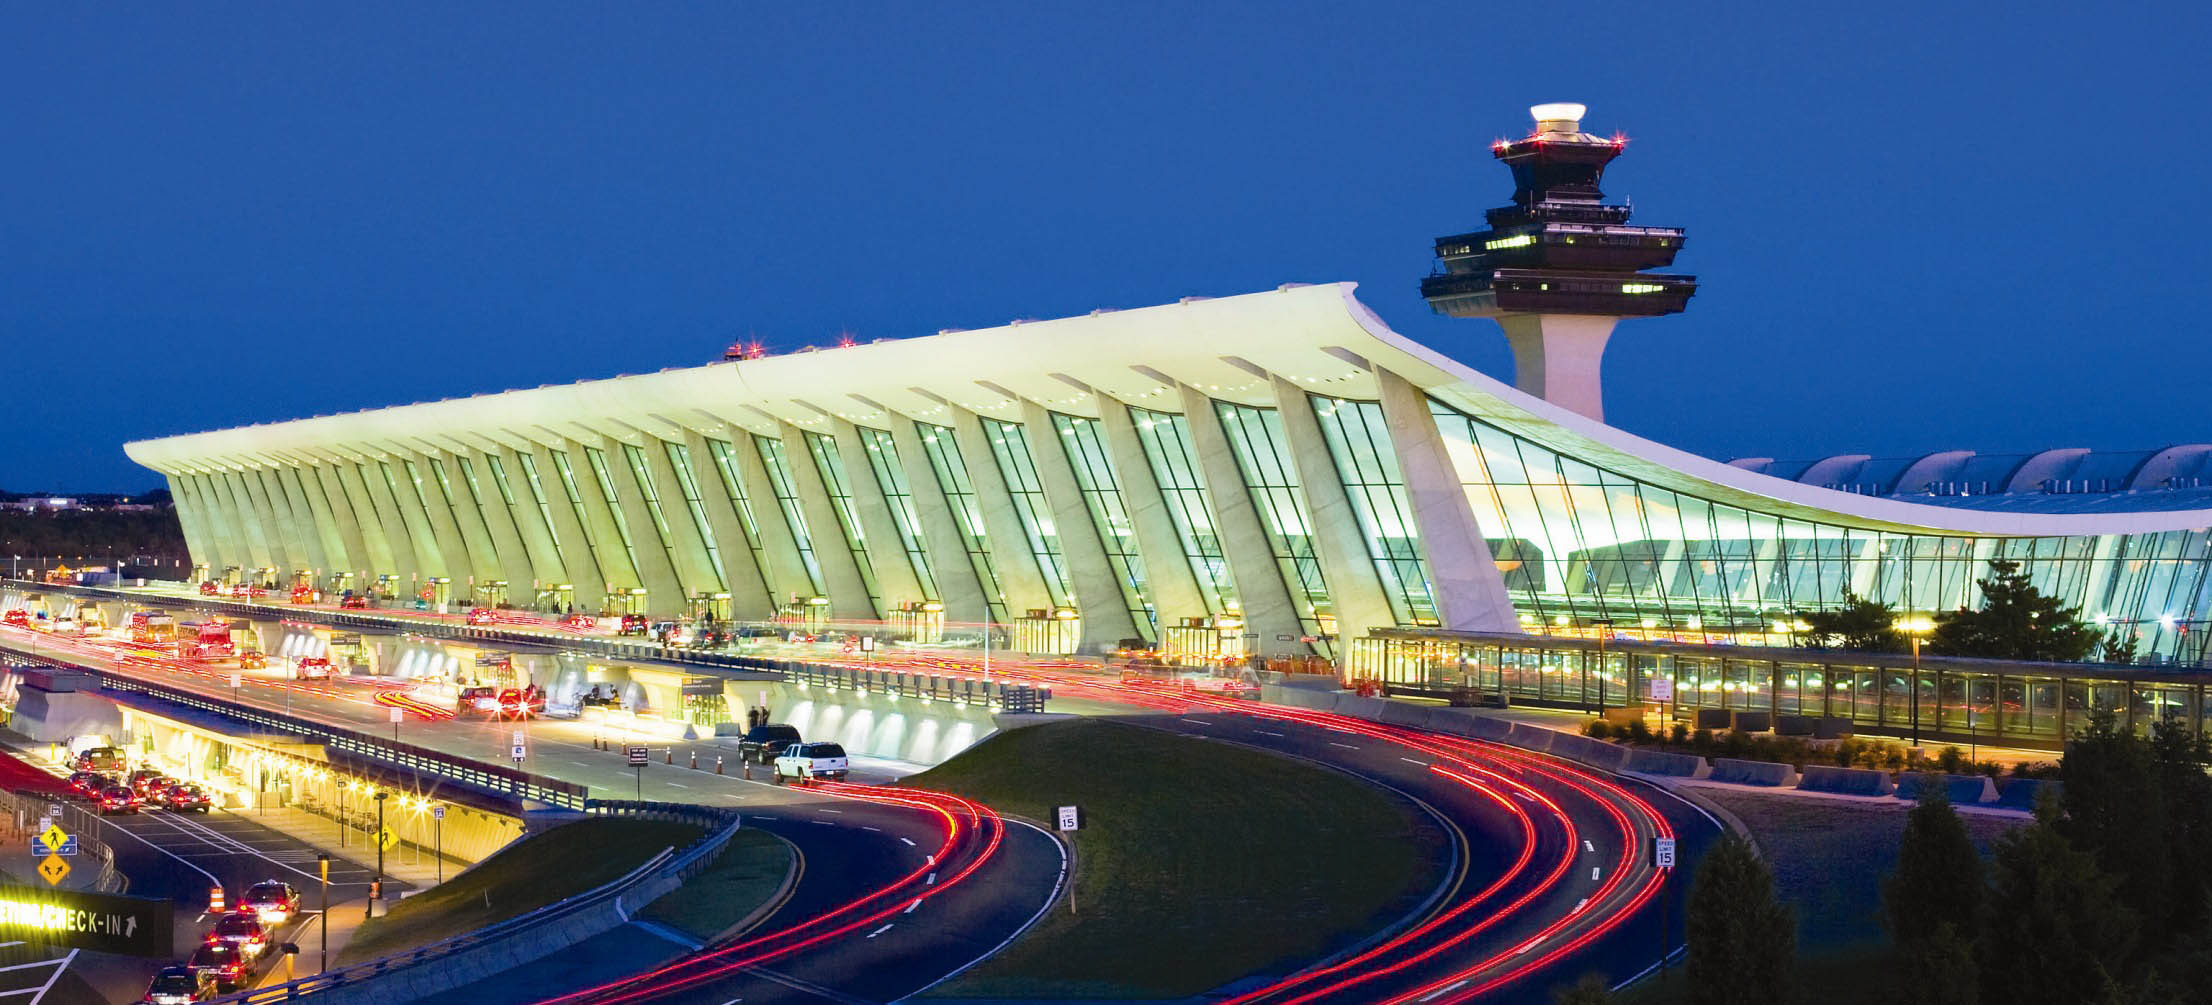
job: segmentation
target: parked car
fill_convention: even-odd
[[[643,636],[647,634],[649,629],[649,620],[644,614],[626,614],[621,617],[618,630],[618,636]]]
[[[217,596],[221,591],[221,587],[215,582],[211,580],[203,580],[198,585],[198,591],[201,595],[208,596]]]
[[[367,609],[369,605],[366,596],[349,594],[342,598],[339,605],[342,610],[352,610]]]
[[[299,679],[327,679],[334,675],[331,662],[327,657],[315,656],[299,657],[295,662],[295,676]]]
[[[473,626],[487,626],[496,623],[496,613],[490,608],[477,607],[470,610],[467,614],[466,619],[467,623]]]
[[[89,800],[96,800],[101,792],[113,783],[113,779],[102,773],[91,771],[77,771],[68,777],[66,784],[71,794]]]
[[[210,813],[212,808],[212,797],[203,789],[197,785],[179,782],[171,785],[162,793],[160,799],[161,805],[174,812],[191,812]]]
[[[265,925],[280,925],[291,919],[299,910],[301,898],[297,890],[288,884],[277,880],[266,880],[252,886],[238,901],[238,913],[251,913]]]
[[[158,770],[142,768],[131,773],[126,783],[142,803],[149,801],[152,797],[164,792],[176,781]]]
[[[162,969],[153,977],[141,1001],[150,1005],[183,1005],[210,1000],[220,994],[213,979],[203,977],[189,965],[172,965]]]
[[[247,649],[240,652],[238,656],[239,663],[241,670],[251,670],[264,669],[267,664],[267,656],[258,650]]]
[[[269,938],[267,930],[256,914],[242,911],[224,915],[209,932],[204,941],[210,944],[229,944],[249,961],[256,959],[268,948]]]
[[[572,631],[585,632],[594,630],[597,624],[596,619],[587,614],[575,613],[565,617],[561,623],[564,628]]]
[[[787,724],[765,724],[751,728],[739,740],[739,750],[741,762],[767,765],[780,755],[787,746],[802,742],[802,737],[796,728]]]
[[[478,715],[495,716],[499,713],[499,697],[497,688],[484,686],[462,688],[458,692],[455,705],[455,715],[460,716]]]
[[[139,812],[140,803],[137,797],[129,787],[117,784],[111,784],[102,789],[96,800],[97,811],[104,815]]]
[[[199,946],[188,959],[186,965],[202,978],[211,980],[219,993],[226,993],[242,988],[252,974],[248,962],[236,948],[228,943],[210,943]]]
[[[809,781],[819,779],[843,780],[849,773],[849,760],[845,750],[838,743],[823,741],[793,744],[786,747],[774,761],[774,774],[778,780],[787,778],[800,781]]]

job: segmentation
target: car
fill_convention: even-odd
[[[295,676],[299,679],[328,679],[334,674],[331,662],[327,657],[315,656],[299,657],[295,662]]]
[[[354,610],[367,609],[369,605],[366,596],[348,594],[342,598],[339,605],[342,610]]]
[[[455,703],[455,712],[456,716],[478,715],[497,716],[500,706],[498,689],[486,686],[459,688]]]
[[[203,941],[209,944],[230,944],[248,961],[258,958],[268,947],[269,941],[268,931],[255,913],[240,911],[224,915],[208,933]]]
[[[127,768],[127,754],[121,747],[101,746],[87,749],[78,754],[73,764],[77,770],[107,773],[119,773]]]
[[[204,978],[189,965],[172,965],[159,970],[149,983],[147,991],[141,1001],[150,1005],[183,1005],[210,1000],[220,993],[212,978]]]
[[[626,614],[621,617],[618,630],[618,636],[643,636],[647,634],[649,629],[649,620],[644,614]]]
[[[171,785],[159,795],[159,804],[173,812],[194,812],[211,813],[213,799],[203,788],[190,783],[179,782]]]
[[[29,628],[30,620],[27,610],[19,608],[7,610],[4,615],[0,615],[0,619],[4,619],[5,624],[15,627]]]
[[[306,605],[313,604],[317,599],[317,591],[307,586],[296,586],[291,589],[289,597],[291,603],[295,605]]]
[[[563,627],[571,631],[584,632],[596,630],[597,620],[588,614],[575,613],[566,616],[561,623]]]
[[[542,711],[542,702],[534,709],[523,689],[507,688],[498,692],[496,717],[503,719],[526,719]]]
[[[777,780],[788,778],[801,781],[821,779],[842,780],[849,775],[849,759],[843,747],[835,742],[820,741],[788,745],[774,761],[774,774]]]
[[[114,782],[109,776],[95,771],[79,770],[68,777],[66,784],[72,794],[88,800],[95,800],[100,792]]]
[[[272,879],[253,884],[237,903],[238,913],[253,915],[265,925],[280,925],[291,919],[300,909],[301,898],[297,890],[286,883]]]
[[[801,735],[796,728],[787,724],[763,724],[752,728],[742,735],[739,742],[740,759],[742,763],[768,764],[788,746],[802,742]]]
[[[154,795],[165,791],[171,785],[175,784],[176,780],[155,769],[143,768],[131,773],[126,783],[132,791],[142,802],[149,801]]]
[[[103,816],[121,813],[137,813],[140,809],[140,802],[137,796],[129,787],[118,784],[110,784],[101,790],[95,800],[98,810]]]
[[[217,596],[221,591],[221,587],[215,582],[211,580],[203,580],[198,585],[198,593],[204,596]]]
[[[241,989],[253,974],[250,965],[236,947],[228,943],[210,943],[199,946],[184,964],[201,977],[212,981],[218,994]]]
[[[467,624],[475,626],[484,626],[496,623],[496,612],[489,608],[477,607],[470,610],[466,615]]]
[[[260,651],[248,649],[240,652],[238,656],[240,668],[246,670],[265,669],[267,664],[267,656]]]

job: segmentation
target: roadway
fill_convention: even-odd
[[[1056,696],[1160,713],[1142,720],[1158,728],[1266,749],[1331,765],[1429,804],[1467,838],[1460,871],[1428,913],[1355,955],[1315,972],[1274,976],[1236,1002],[1547,1000],[1550,987],[1593,970],[1619,980],[1644,970],[1659,954],[1662,915],[1669,917],[1667,945],[1680,945],[1687,871],[1662,878],[1651,862],[1651,843],[1660,836],[1676,837],[1680,862],[1694,863],[1720,826],[1691,804],[1651,785],[1508,747],[1287,707],[1223,699],[1105,677],[1075,662],[998,660],[993,674],[1053,686]],[[792,949],[758,941],[873,891],[895,890],[901,857],[926,844],[911,828],[930,825],[910,807],[859,809],[850,797],[800,791],[686,767],[691,749],[732,754],[718,745],[655,742],[656,761],[644,773],[645,797],[744,806],[751,819],[791,839],[812,864],[791,900],[720,960],[666,973],[650,995],[633,984],[605,989],[590,1001],[627,1001],[647,997],[706,1002],[780,1000],[883,1001],[928,985],[1020,929],[1057,886],[1057,843],[1024,827],[975,821],[975,833],[1002,830],[1006,840],[979,865],[973,889],[915,909],[929,919],[891,919],[883,932],[853,930]],[[530,770],[628,796],[635,781],[616,750],[599,750],[593,725],[542,719],[532,725]],[[359,684],[249,680],[240,698],[366,731],[376,731],[387,712]],[[409,719],[403,740],[489,761],[504,752],[512,724]],[[547,966],[544,987],[576,987],[666,954],[645,943],[609,941]],[[122,656],[134,672],[231,698],[218,672]],[[976,671],[972,655],[929,654],[875,658],[871,666]],[[789,655],[837,662],[835,655],[802,647]]]

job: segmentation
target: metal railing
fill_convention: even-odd
[[[735,812],[700,806],[647,802],[590,800],[586,810],[600,815],[682,820],[708,827],[707,834],[683,849],[666,848],[625,875],[593,889],[478,930],[391,955],[266,988],[222,997],[215,1001],[263,1005],[360,984],[526,934],[610,902],[626,917],[625,897],[647,886],[660,887],[655,897],[706,868],[742,825],[742,817]]]
[[[1051,695],[1050,690],[1027,684],[907,671],[878,670],[861,667],[788,661],[762,661],[771,664],[789,683],[811,686],[988,707],[1010,712],[1039,712]]]

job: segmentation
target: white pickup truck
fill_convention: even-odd
[[[844,780],[849,772],[849,762],[846,752],[839,744],[832,742],[807,742],[787,746],[774,762],[774,774],[778,781],[787,778],[803,782],[818,779]]]

